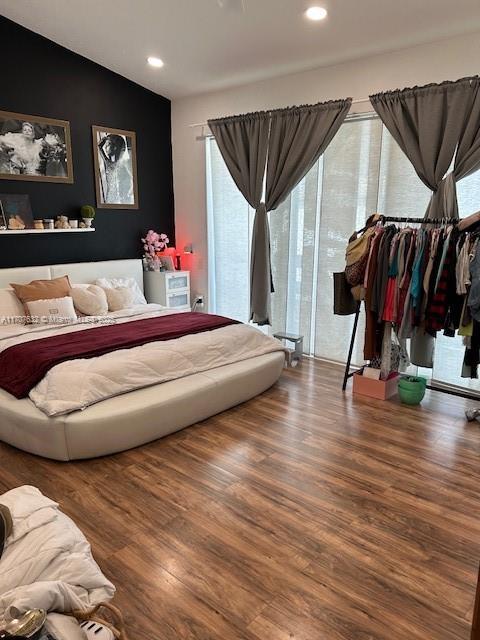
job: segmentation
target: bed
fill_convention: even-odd
[[[93,402],[81,410],[74,410],[61,415],[48,415],[28,397],[19,399],[0,388],[0,440],[28,452],[49,458],[64,461],[102,456],[126,450],[152,441],[202,420],[252,398],[272,386],[280,376],[284,365],[284,352],[281,345],[263,344],[255,357],[246,357],[247,351],[239,356],[239,360],[156,384],[152,384]],[[0,288],[7,288],[11,282],[24,283],[39,279],[51,279],[68,275],[72,284],[93,283],[98,278],[133,277],[143,292],[143,276],[141,260],[120,260],[6,269],[0,270]],[[180,346],[194,341],[189,337],[163,343],[163,347],[171,347],[176,353]],[[211,351],[213,339],[225,339],[220,333],[231,329],[227,327],[207,332]],[[148,311],[152,316],[161,315],[160,311]]]

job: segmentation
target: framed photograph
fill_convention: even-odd
[[[66,183],[73,183],[73,169],[70,130],[69,122],[37,116],[0,111],[0,179],[21,180]]]
[[[137,161],[136,156],[136,136],[134,132],[93,125],[92,130],[97,208],[128,209],[138,209]]]
[[[28,195],[6,194],[0,194],[0,225],[12,230],[34,229],[34,221],[29,197]]]
[[[165,271],[175,271],[174,260],[173,262],[173,257],[169,255],[160,255],[159,258],[161,262],[161,264]]]

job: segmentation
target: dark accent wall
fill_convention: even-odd
[[[24,266],[140,257],[142,252],[140,238],[150,228],[167,233],[174,240],[174,215],[173,204],[170,101],[28,30],[0,15],[0,58],[3,62],[0,98],[0,110],[10,111],[66,120],[70,122],[73,155],[74,183],[70,185],[0,179],[0,193],[16,193],[29,194],[35,219],[62,215],[76,216],[81,205],[90,203],[96,207],[91,129],[93,124],[135,131],[137,139],[139,210],[98,209],[95,221],[96,233],[0,236],[0,267]],[[145,63],[139,52],[139,64]]]

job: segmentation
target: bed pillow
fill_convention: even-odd
[[[17,297],[13,289],[0,289],[0,325],[16,322],[20,324],[26,324],[26,319],[25,310],[23,305]]]
[[[60,297],[62,298],[38,300],[27,302],[28,311],[32,319],[41,324],[65,324],[77,320],[77,315],[74,306],[72,296]]]
[[[106,293],[101,287],[94,285],[73,285],[70,294],[73,300],[74,306],[77,311],[87,316],[98,316],[107,315],[109,308]]]
[[[11,283],[10,285],[14,290],[17,297],[23,304],[25,308],[26,315],[30,314],[26,303],[38,300],[56,299],[70,296],[71,285],[68,276],[65,276],[49,280],[35,280],[27,284],[19,284]]]
[[[127,287],[132,289],[133,293],[133,305],[143,304],[147,304],[145,297],[140,288],[136,280],[132,277],[121,277],[119,278],[101,278],[96,280],[96,285],[100,286],[105,289],[110,288],[122,288]]]
[[[108,309],[112,312],[132,308],[134,305],[134,293],[130,287],[120,287],[114,288],[108,287],[104,289],[108,303]]]

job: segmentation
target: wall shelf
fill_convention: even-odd
[[[0,235],[8,235],[31,234],[40,234],[63,233],[74,233],[95,232],[94,226],[89,228],[81,228],[59,229],[35,229],[13,230],[0,230]]]

